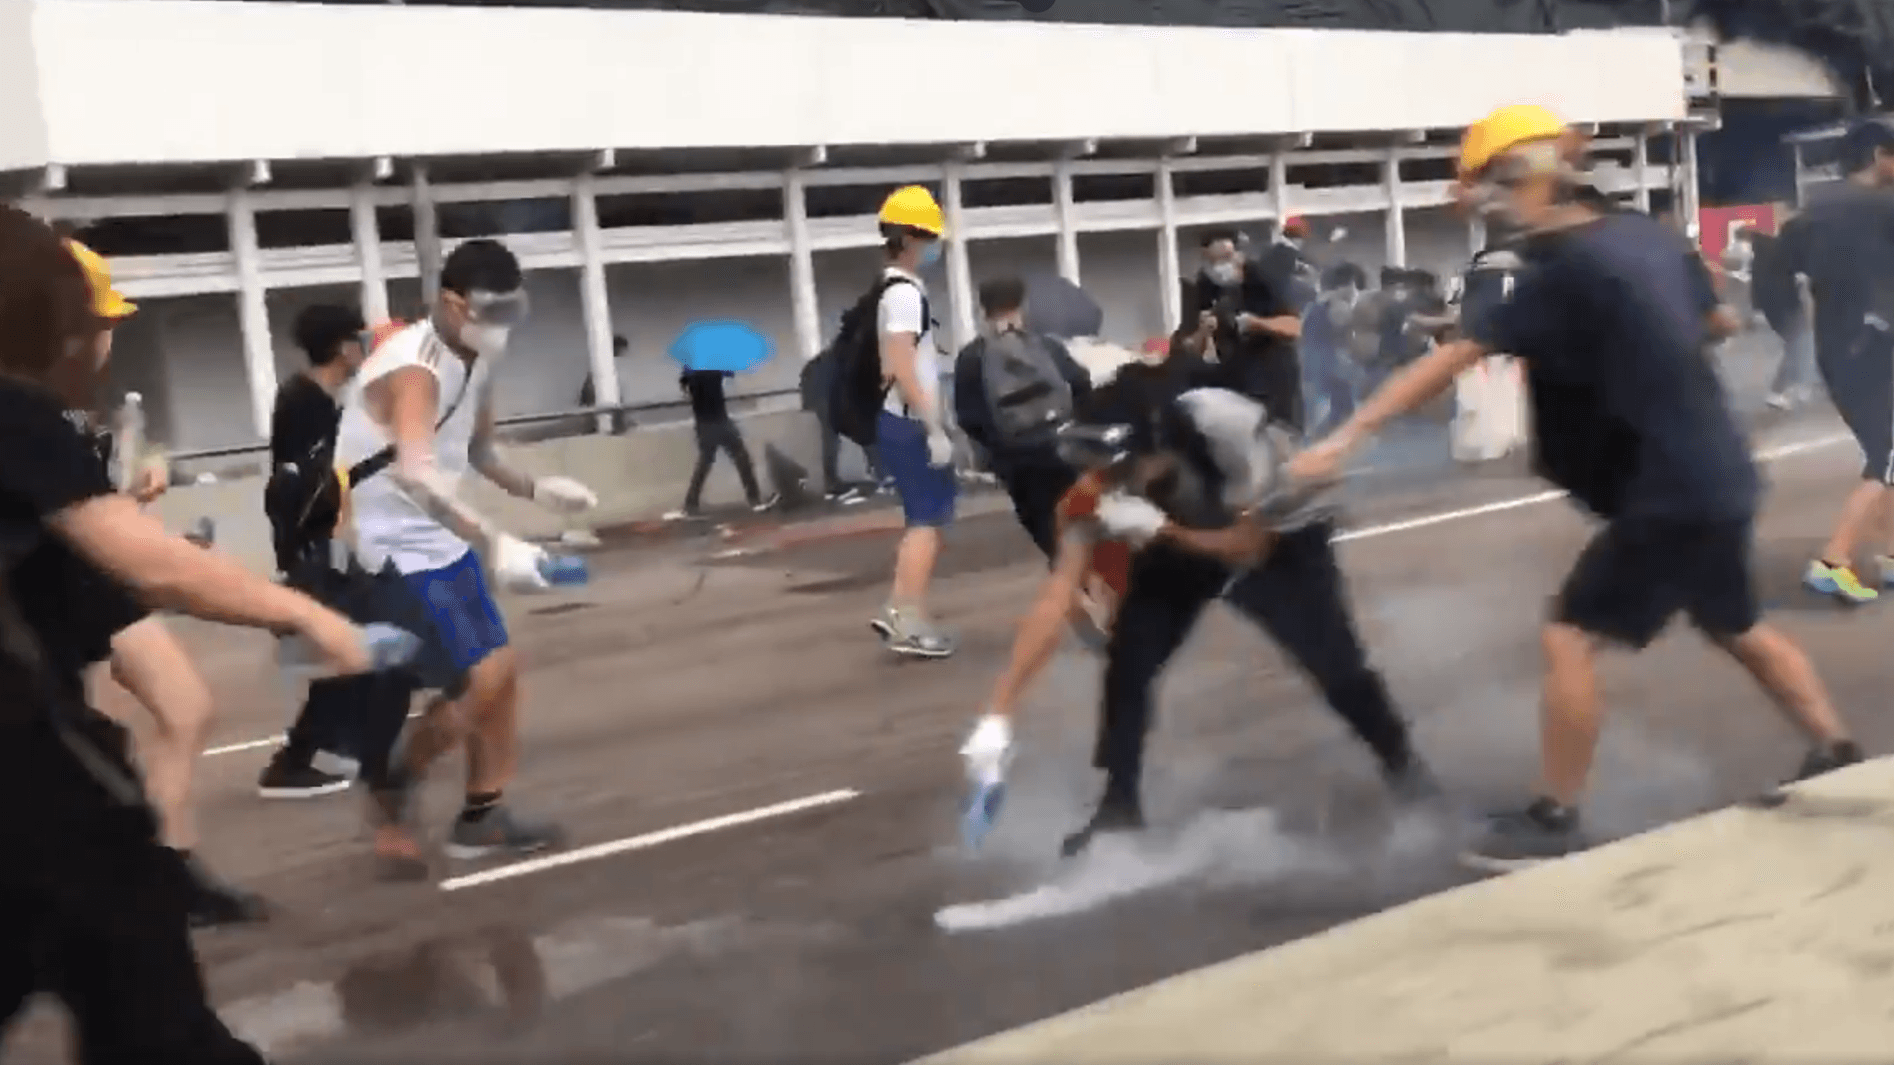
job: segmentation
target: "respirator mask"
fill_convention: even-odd
[[[529,308],[528,299],[523,289],[509,293],[473,292],[468,295],[468,319],[459,332],[461,342],[481,357],[498,358],[506,351],[512,329],[526,319]]]
[[[1226,260],[1207,264],[1202,269],[1203,276],[1213,284],[1222,288],[1235,287],[1241,280],[1242,274],[1240,266],[1235,260]]]

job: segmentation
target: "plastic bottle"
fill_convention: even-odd
[[[405,630],[384,623],[372,623],[361,627],[361,634],[371,662],[371,671],[380,671],[400,667],[413,660],[421,648],[421,639]],[[321,674],[328,671],[327,665],[308,641],[299,635],[279,639],[277,653],[279,667],[287,672],[301,674]]]
[[[541,577],[550,585],[564,587],[583,585],[589,582],[589,566],[584,558],[577,556],[547,554],[541,563],[539,569]]]

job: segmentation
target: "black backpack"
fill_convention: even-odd
[[[916,284],[911,278],[886,275],[844,314],[835,341],[817,358],[829,360],[828,414],[835,432],[866,449],[876,444],[878,416],[890,387],[881,367],[878,321],[879,304],[884,293],[896,284]],[[931,323],[931,313],[925,294],[922,298],[922,322]]]

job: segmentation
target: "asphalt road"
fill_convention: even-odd
[[[1081,819],[1096,783],[1086,763],[1096,686],[1096,661],[1069,650],[1032,700],[1009,818],[978,862],[954,852],[955,746],[998,667],[1039,571],[1024,537],[1000,514],[964,523],[949,541],[935,611],[964,638],[961,654],[945,663],[889,659],[864,624],[883,594],[892,540],[872,531],[720,559],[701,541],[600,554],[593,584],[573,595],[512,602],[512,621],[527,664],[526,755],[514,802],[565,822],[583,860],[508,869],[443,867],[437,884],[376,882],[355,797],[266,804],[252,787],[288,704],[259,638],[178,622],[219,694],[223,716],[200,782],[207,854],[219,869],[271,896],[283,913],[264,928],[207,932],[200,941],[215,994],[231,1022],[287,1062],[837,1061],[892,1064],[1348,919],[1459,882],[1450,860],[1457,825],[1391,820],[1368,763],[1262,638],[1228,613],[1211,615],[1168,677],[1153,758],[1150,839],[1062,868],[1052,859],[1058,837]],[[1441,774],[1470,806],[1519,797],[1536,769],[1536,618],[1585,536],[1585,521],[1536,482],[1502,474],[1379,494],[1356,505],[1343,557],[1367,640]],[[1611,660],[1605,686],[1614,711],[1589,813],[1594,831],[1625,834],[1746,795],[1792,768],[1801,750],[1735,666],[1681,628],[1643,656]],[[1884,608],[1848,614],[1800,594],[1795,579],[1856,469],[1851,446],[1796,448],[1830,431],[1812,423],[1774,429],[1762,442],[1793,449],[1775,461],[1758,562],[1777,619],[1806,642],[1871,750],[1894,750],[1883,663],[1894,625]],[[940,907],[1011,895],[1050,883],[1059,889],[978,914],[996,926],[948,934],[934,924]],[[13,1035],[5,1061],[57,1061],[57,1024],[40,1016]],[[454,809],[454,768],[434,781],[426,809],[437,832]]]

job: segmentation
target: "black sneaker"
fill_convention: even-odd
[[[193,855],[181,855],[189,881],[190,899],[189,917],[192,928],[207,928],[263,922],[268,916],[267,907],[261,897],[223,881],[212,873]]]
[[[1861,762],[1865,756],[1859,745],[1851,740],[1813,748],[1809,751],[1793,776],[1753,800],[1751,804],[1765,808],[1779,807],[1789,800],[1788,788],[1793,785]]]
[[[450,858],[469,860],[502,853],[528,854],[555,848],[564,844],[564,833],[555,825],[526,819],[514,814],[507,806],[492,806],[475,820],[457,819],[443,848]]]
[[[1108,798],[1102,801],[1089,821],[1077,831],[1065,837],[1061,845],[1061,855],[1068,859],[1076,857],[1086,851],[1098,835],[1130,833],[1144,830],[1145,824],[1140,805],[1133,801],[1121,801]]]
[[[287,749],[280,749],[258,777],[258,793],[264,799],[308,799],[345,791],[352,783],[348,777],[319,770],[311,764],[290,758]]]
[[[1577,813],[1547,798],[1540,798],[1521,811],[1503,814],[1490,819],[1482,838],[1461,853],[1461,864],[1473,869],[1488,872],[1511,872],[1569,856],[1585,850],[1588,845],[1579,832]]]

